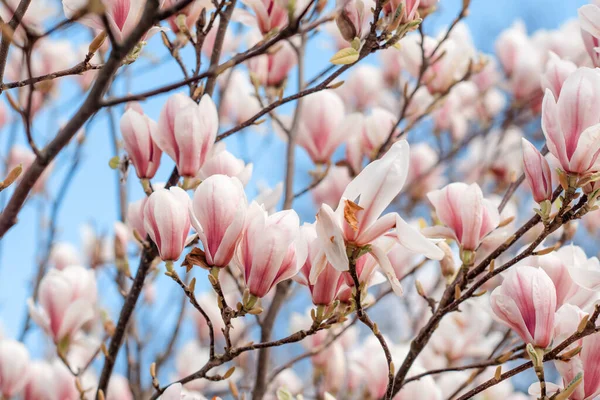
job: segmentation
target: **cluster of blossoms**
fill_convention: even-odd
[[[9,143],[0,191],[16,185],[0,217],[0,238],[17,220],[18,209],[32,198],[41,204],[53,195],[52,216],[56,217],[88,134],[78,124],[107,107],[112,118],[117,105],[124,104],[114,130],[115,155],[109,163],[119,179],[120,220],[113,224],[111,236],[88,225],[81,230],[82,249],[54,237],[60,233],[52,220],[27,307],[27,319],[18,341],[0,334],[0,398],[33,400],[254,398],[276,400],[324,399],[590,400],[600,396],[600,263],[578,230],[580,219],[591,237],[599,232],[600,158],[600,1],[580,7],[577,18],[554,30],[527,34],[524,22],[517,22],[498,36],[495,55],[479,53],[463,20],[470,12],[465,0],[454,24],[437,34],[428,35],[421,25],[438,8],[436,0],[341,0],[329,8],[326,1],[244,0],[242,8],[234,1],[62,0],[64,21],[47,28],[56,11],[42,2],[7,0],[0,7],[0,17],[6,22],[1,39],[11,35],[10,52],[0,51],[0,80],[10,108],[0,102],[0,127],[23,127],[27,145]],[[150,38],[157,34],[182,73],[185,81],[137,95],[103,97],[111,86],[148,55]],[[285,181],[252,197],[261,157],[239,156],[228,137],[243,130],[244,140],[283,140],[287,148]],[[61,93],[63,78],[72,75],[89,96],[75,115],[44,148],[34,126],[50,110]],[[306,51],[316,29],[322,29],[334,53],[327,68],[310,82],[304,77]],[[53,33],[72,23],[83,25],[92,34],[92,44],[76,50],[70,40],[56,38]],[[73,139],[76,156],[57,195],[52,181],[61,170],[56,154]],[[274,369],[270,349],[301,343],[304,352]],[[295,194],[298,158],[311,165],[309,187]],[[32,325],[38,328],[50,350],[41,355],[28,346]],[[189,90],[168,94],[153,118],[151,97],[183,87]],[[314,208],[293,207],[295,199],[310,191]],[[294,366],[302,359],[310,359],[312,378]],[[536,373],[526,382],[508,378],[530,368]],[[174,167],[167,182],[157,182],[165,166]],[[298,93],[287,96],[296,70]],[[293,101],[295,106],[289,116],[278,107]],[[293,299],[311,304],[304,314]],[[373,53],[377,62],[356,64]],[[129,203],[130,184],[139,198]],[[178,308],[169,293],[182,298]],[[195,330],[184,329],[191,316]]]

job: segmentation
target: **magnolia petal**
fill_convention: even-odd
[[[349,269],[349,262],[342,230],[337,222],[336,216],[332,209],[326,204],[322,204],[320,209],[316,216],[317,221],[316,226],[317,235],[322,242],[323,248],[328,260],[336,270],[345,271]]]
[[[424,236],[418,230],[414,228],[400,217],[400,215],[396,214],[396,226],[397,240],[409,250],[423,255],[434,260],[441,260],[444,256],[444,252],[429,239]]]
[[[401,285],[397,277],[389,259],[383,250],[376,246],[371,246],[370,252],[373,257],[377,262],[391,285],[392,289],[396,295],[401,296],[403,295],[403,290]]]

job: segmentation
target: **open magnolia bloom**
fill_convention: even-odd
[[[382,158],[371,163],[347,186],[335,211],[324,203],[317,214],[316,229],[328,261],[335,268],[342,271],[349,270],[349,254],[355,249],[363,249],[369,251],[377,261],[397,294],[401,294],[401,287],[385,251],[372,243],[392,229],[396,240],[410,250],[436,260],[443,258],[444,254],[436,245],[407,223],[396,213],[389,213],[380,218],[383,212],[400,192],[407,177],[409,161],[409,146],[407,141],[402,140],[395,143]],[[312,274],[311,281],[315,281],[322,269]]]

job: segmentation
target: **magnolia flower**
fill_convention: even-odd
[[[149,179],[153,178],[160,165],[160,160],[162,153],[159,147],[153,141],[152,136],[156,136],[157,123],[141,112],[139,112],[136,107],[129,107],[122,116],[120,123],[120,127],[124,142],[124,146],[127,153],[135,168],[138,178],[143,179]]]
[[[567,60],[563,60],[554,53],[550,52],[548,61],[546,64],[545,72],[541,75],[541,87],[543,91],[550,89],[555,98],[558,98],[563,84],[570,74],[576,71],[577,67],[573,62]]]
[[[480,188],[477,184],[451,183],[442,189],[431,192],[427,195],[434,207],[438,218],[445,226],[430,227],[427,231],[430,236],[453,238],[458,242],[463,250],[473,251],[477,249],[483,238],[497,227],[500,221],[500,217],[497,209],[492,202],[484,198]]]
[[[265,54],[253,57],[246,62],[250,73],[251,80],[261,85],[271,87],[279,87],[284,83],[290,71],[297,63],[297,56],[291,44],[286,41],[284,41]]]
[[[301,232],[308,247],[308,255],[306,260],[299,273],[293,278],[299,283],[308,287],[310,291],[313,303],[316,305],[329,305],[335,300],[344,282],[344,277],[342,272],[334,268],[327,260],[313,224],[306,224],[301,227]],[[311,280],[311,274],[319,270],[323,270],[316,280]],[[323,263],[328,264],[323,267]]]
[[[7,399],[12,398],[20,393],[26,385],[28,379],[29,365],[29,354],[27,348],[21,343],[17,341],[8,339],[0,339],[0,393],[2,397]]]
[[[280,29],[285,27],[288,23],[288,11],[282,6],[278,0],[242,0],[243,4],[249,8],[255,13],[253,15],[243,10],[237,10],[235,11],[237,19],[250,26],[256,26],[264,36],[265,35],[275,29]]]
[[[51,269],[41,281],[39,291],[39,306],[35,306],[32,299],[28,300],[29,310],[31,317],[53,340],[57,345],[62,346],[63,351],[69,345],[75,335],[83,325],[92,320],[95,314],[95,307],[97,294],[96,279],[93,271],[80,266],[69,266],[62,270]]]
[[[151,130],[152,138],[159,148],[166,153],[175,161],[179,174],[184,177],[194,177],[202,166],[211,150],[215,141],[219,123],[217,110],[210,96],[204,95],[198,105],[192,99],[178,92],[168,99],[160,113],[157,130]]]
[[[387,29],[390,31],[396,28],[401,23],[410,23],[418,17],[417,11],[421,0],[391,0],[385,4],[383,8],[384,13],[392,18],[391,25]]]
[[[552,185],[552,178],[549,163],[544,157],[530,142],[524,138],[522,139],[523,153],[523,161],[525,174],[528,184],[532,191],[534,199],[538,204],[546,200],[551,200],[553,188]]]
[[[540,103],[536,100],[540,93],[540,77],[544,68],[544,62],[543,57],[547,53],[540,51],[540,49],[527,35],[525,27],[522,21],[517,21],[511,28],[502,32],[496,41],[496,53],[507,77],[510,91],[517,100],[526,101],[535,107]]]
[[[189,31],[191,31],[195,25],[203,9],[209,10],[214,7],[210,0],[194,0],[175,15],[170,17],[168,20],[171,29],[176,33],[180,32],[180,28],[183,27]],[[163,0],[162,7],[166,9],[174,6],[179,2],[176,0]],[[183,25],[179,25],[180,15],[183,16]]]
[[[361,0],[336,0],[336,6],[339,10],[335,21],[341,35],[347,42],[351,42],[355,37],[362,38],[364,33],[367,32],[368,24],[372,14],[367,6],[369,2],[366,4]]]
[[[548,88],[545,93],[542,108],[542,128],[550,151],[559,161],[564,172],[581,175],[599,170],[596,164],[600,149],[600,71],[588,68],[579,68],[566,79],[557,100]]]
[[[334,152],[346,137],[347,131],[342,129],[345,111],[344,104],[338,95],[331,91],[327,90],[314,93],[305,98],[302,107],[298,135],[298,144],[305,149],[314,163],[319,164],[324,164],[329,162]]]
[[[219,142],[214,145],[211,153],[196,176],[199,180],[204,180],[211,176],[219,174],[238,178],[244,186],[248,183],[251,177],[253,169],[253,164],[251,163],[246,164],[243,160],[236,157],[233,154],[226,150],[225,143]]]
[[[597,367],[600,365],[600,336],[597,332],[593,334],[585,337],[582,341],[582,349],[580,353],[572,358],[568,362],[556,361],[555,365],[563,380],[565,386],[569,384],[579,373],[583,374],[582,382],[577,387],[574,392],[569,398],[573,400],[591,400],[600,395],[600,368]]]
[[[202,241],[207,263],[211,266],[226,267],[234,256],[235,249],[241,238],[246,215],[247,201],[243,186],[238,179],[222,175],[213,175],[202,182],[196,190],[194,194],[190,216],[192,224],[197,232],[200,239]]]
[[[389,213],[380,218],[382,213],[399,193],[406,179],[409,160],[409,147],[407,141],[403,140],[395,143],[384,156],[368,165],[346,188],[335,212],[326,204],[322,205],[317,215],[316,229],[319,238],[322,242],[327,259],[333,267],[341,271],[349,270],[349,260],[347,250],[348,245],[359,248],[369,245],[370,252],[380,265],[397,293],[402,291],[386,253],[372,243],[392,229],[397,240],[407,248],[434,259],[441,259],[444,253],[436,246],[408,224],[396,213]]]
[[[78,265],[82,264],[82,259],[80,254],[76,247],[70,243],[66,242],[56,242],[52,247],[49,258],[51,264],[54,268],[58,270],[62,270],[71,265]]]
[[[252,202],[247,211],[243,237],[238,247],[237,263],[244,277],[245,282],[250,294],[259,298],[264,297],[277,283],[291,278],[299,271],[306,259],[306,245],[299,234],[299,219],[297,214],[292,210],[281,211],[270,215],[260,206],[256,202]]]
[[[108,27],[112,32],[117,41],[123,41],[133,30],[138,24],[144,11],[146,4],[146,0],[102,0],[105,10],[105,14],[108,21]],[[84,9],[87,5],[87,0],[62,0],[64,12],[67,18],[73,18],[78,14],[79,10]],[[106,29],[99,15],[95,13],[89,13],[77,21],[95,30],[100,31]],[[157,31],[159,28],[151,28],[142,39],[143,41]]]
[[[178,259],[183,251],[188,233],[190,229],[190,219],[188,210],[190,206],[190,199],[185,191],[178,187],[172,187],[169,189],[158,189],[150,195],[144,208],[144,225],[145,229],[152,240],[158,248],[160,256],[163,261],[174,261]]]
[[[528,266],[518,266],[508,271],[502,284],[492,292],[490,299],[492,309],[497,318],[518,333],[522,340],[527,343],[532,343],[535,347],[545,348],[549,346],[553,338],[554,318],[556,307],[556,289],[551,279],[542,269]]]
[[[57,391],[54,370],[53,366],[49,363],[44,361],[34,361],[29,364],[28,379],[23,392],[23,400],[50,400],[54,399],[55,392]]]
[[[600,66],[600,54],[598,50],[600,46],[600,6],[597,4],[589,4],[583,6],[578,9],[579,22],[581,27],[581,35],[585,45],[586,50],[590,57],[594,66]]]

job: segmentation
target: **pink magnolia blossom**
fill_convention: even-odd
[[[297,56],[291,45],[286,40],[265,54],[254,57],[247,61],[247,65],[250,72],[251,78],[261,85],[271,87],[277,87],[283,84],[292,68],[297,64]]]
[[[204,164],[195,177],[201,180],[204,180],[211,176],[219,174],[238,178],[244,186],[248,183],[251,177],[253,169],[253,164],[251,163],[246,164],[243,160],[236,157],[233,154],[226,150],[225,143],[221,142],[216,143]]]
[[[413,21],[418,15],[417,11],[419,7],[420,0],[392,0],[384,4],[383,10],[386,15],[390,15],[394,16],[394,14],[399,12],[399,9],[401,9],[400,19],[399,22],[403,23],[407,23]]]
[[[242,184],[237,178],[224,175],[213,175],[203,181],[195,191],[192,204],[191,222],[197,232],[199,237],[202,242],[207,261],[210,266],[226,267],[233,257],[237,245],[241,239],[246,216],[247,200]]]
[[[144,226],[149,236],[158,248],[160,256],[163,261],[174,261],[179,258],[184,248],[187,236],[190,230],[190,219],[188,210],[191,202],[186,192],[178,187],[172,187],[169,189],[159,189],[150,195],[144,208]]]
[[[333,267],[341,271],[346,271],[350,267],[347,252],[347,245],[363,247],[369,244],[371,253],[376,259],[397,292],[401,292],[400,286],[385,252],[372,243],[392,229],[398,242],[410,249],[433,259],[441,259],[444,253],[436,246],[408,224],[396,213],[390,213],[380,217],[382,213],[399,193],[407,177],[409,158],[409,147],[407,141],[403,140],[395,143],[382,158],[369,164],[346,188],[335,212],[326,204],[322,205],[317,215],[316,229],[319,237],[323,244],[327,258]]]
[[[530,142],[523,138],[522,141],[524,170],[527,182],[532,191],[534,199],[538,204],[546,200],[551,200],[553,191],[552,180],[549,163],[544,157]]]
[[[600,66],[600,55],[599,51],[600,45],[600,5],[596,4],[587,4],[578,9],[578,13],[581,30],[581,34],[586,50],[590,57],[594,66]]]
[[[255,202],[250,205],[247,213],[243,239],[238,247],[237,263],[243,274],[246,285],[252,295],[262,298],[276,285],[280,282],[291,278],[296,275],[306,260],[307,254],[306,245],[299,233],[299,219],[297,214],[292,210],[281,211],[271,215]]]
[[[143,240],[146,237],[147,233],[144,223],[144,208],[146,204],[148,199],[147,197],[143,197],[143,198],[135,202],[129,203],[127,211],[127,222],[132,232],[136,230]]]
[[[180,27],[177,22],[179,15],[184,15],[183,24],[190,32],[195,25],[203,9],[209,9],[214,7],[210,1],[202,0],[194,0],[175,15],[168,19],[169,24],[173,32],[177,33],[180,31]],[[162,8],[169,8],[177,5],[177,0],[163,0]]]
[[[569,173],[581,175],[599,170],[596,163],[600,150],[600,71],[588,68],[579,68],[566,79],[557,100],[548,88],[543,98],[542,115],[542,127],[549,150],[559,161],[563,170]]]
[[[553,337],[554,319],[556,307],[556,292],[555,287],[551,279],[542,269],[528,266],[518,266],[508,271],[502,284],[494,290],[490,298],[491,306],[494,313],[502,322],[516,331],[524,342],[531,343],[536,347],[545,348],[552,342]]]
[[[160,165],[160,160],[162,153],[160,149],[153,140],[152,137],[157,135],[157,123],[133,107],[129,107],[122,116],[120,123],[120,127],[124,142],[124,146],[127,153],[135,168],[138,178],[143,179],[149,179],[153,178]]]
[[[102,0],[103,5],[106,7],[106,16],[108,20],[109,27],[114,34],[117,41],[123,41],[133,30],[138,24],[145,8],[146,0]],[[78,11],[84,8],[87,4],[87,0],[62,0],[64,12],[67,18],[71,18],[77,15]],[[88,14],[77,21],[97,31],[104,30],[104,25],[98,15],[92,14]],[[144,40],[159,28],[153,28],[141,39]]]
[[[45,275],[40,284],[39,295],[39,306],[35,306],[32,299],[28,300],[29,310],[32,319],[53,339],[56,344],[63,346],[68,346],[78,331],[94,317],[97,292],[95,275],[93,271],[80,266],[69,266],[62,270],[51,270]]]
[[[179,174],[184,177],[194,177],[202,166],[211,150],[215,141],[219,123],[217,109],[210,96],[204,95],[198,105],[189,97],[179,93],[173,95],[169,98],[161,111],[158,123],[158,129],[151,132],[152,138],[159,148],[166,153],[175,161]]]
[[[319,207],[323,203],[333,207],[337,205],[346,187],[351,181],[352,179],[347,167],[333,166],[329,168],[325,177],[312,191],[313,202]]]
[[[12,398],[20,393],[24,388],[28,380],[29,366],[29,353],[26,347],[21,343],[17,341],[8,339],[0,339],[0,394],[7,399]]]
[[[317,92],[306,97],[303,103],[298,134],[298,144],[306,150],[314,163],[319,164],[324,164],[330,161],[333,153],[342,142],[347,134],[347,130],[341,129],[344,118],[345,110],[344,104],[338,95],[330,90]]]
[[[585,337],[582,341],[582,349],[579,355],[572,358],[569,362],[556,361],[555,366],[563,379],[564,385],[568,385],[579,373],[583,373],[582,383],[578,385],[574,393],[568,398],[574,400],[591,400],[600,395],[600,368],[597,367],[600,365],[600,334],[596,333]]]
[[[500,221],[500,217],[496,208],[490,201],[484,198],[480,188],[477,184],[451,183],[442,189],[431,192],[427,195],[434,207],[438,218],[445,226],[438,226],[428,229],[428,235],[452,238],[459,243],[462,249],[471,251],[476,250],[484,237],[496,228]]]
[[[19,37],[24,34],[23,25],[36,34],[40,34],[43,32],[44,24],[48,17],[55,15],[56,11],[52,3],[46,0],[37,0],[30,3],[26,13],[23,16],[21,25],[16,32]],[[0,4],[0,17],[4,21],[9,21],[12,19],[14,10],[16,10],[20,3],[20,0],[8,0]]]
[[[355,37],[362,38],[364,33],[368,31],[368,23],[371,18],[371,14],[368,0],[366,3],[361,0],[336,0],[336,6],[339,10],[335,21],[341,35],[347,42],[351,42]]]
[[[572,304],[566,303],[561,306],[556,312],[555,316],[554,335],[554,343],[561,343],[575,333],[578,329],[581,322],[585,317],[589,317],[589,314],[585,312],[577,306]],[[582,339],[580,339],[575,341],[564,350],[568,351],[582,344]]]
[[[544,68],[544,54],[540,50],[527,35],[525,27],[522,21],[518,21],[509,29],[504,31],[498,38],[495,45],[498,58],[508,79],[508,84],[510,91],[514,96],[516,100],[528,102],[537,108],[538,101],[537,99],[540,95],[539,80]]]
[[[265,35],[275,29],[283,29],[288,23],[288,12],[279,0],[243,0],[242,3],[252,10],[255,14],[253,15],[243,10],[237,10],[236,15],[237,19],[246,24],[252,26],[256,26],[264,36]]]
[[[313,224],[306,224],[301,227],[301,234],[303,235],[308,246],[308,256],[299,273],[293,278],[298,282],[308,287],[311,293],[313,304],[318,305],[330,305],[336,298],[344,281],[344,277],[341,271],[336,269],[328,263]],[[319,270],[323,270],[316,280],[310,275]],[[320,264],[328,264],[324,266]]]
[[[49,363],[44,361],[32,361],[29,366],[29,370],[28,379],[23,392],[23,400],[55,400],[56,385],[53,366]]]
[[[62,270],[71,265],[82,265],[82,259],[80,254],[76,247],[70,243],[66,242],[56,242],[52,247],[50,254],[50,263],[58,270]]]
[[[550,52],[548,61],[546,64],[545,72],[541,75],[541,87],[543,91],[550,89],[555,98],[558,98],[563,84],[570,74],[576,71],[577,67],[573,62],[567,60],[563,60],[554,53]]]

